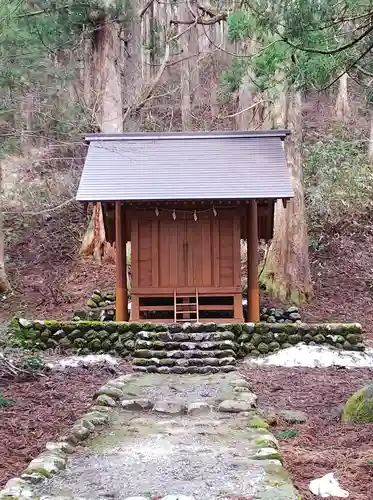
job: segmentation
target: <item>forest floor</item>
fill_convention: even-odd
[[[314,500],[315,496],[309,490],[309,482],[333,471],[342,488],[348,491],[350,500],[368,500],[373,490],[373,454],[372,443],[373,423],[354,425],[341,423],[338,416],[340,408],[351,394],[366,382],[373,380],[373,370],[365,369],[340,369],[336,368],[316,369],[267,367],[261,368],[244,366],[241,372],[249,382],[252,389],[258,396],[258,407],[270,412],[281,409],[304,411],[308,417],[307,423],[300,425],[290,425],[279,421],[271,430],[277,436],[283,431],[293,429],[299,432],[295,438],[280,439],[280,447],[285,460],[285,466],[291,475],[295,486],[299,491],[303,500]]]
[[[112,377],[107,366],[92,365],[88,367],[73,368],[62,371],[56,371],[44,372],[42,376],[37,376],[26,379],[4,378],[0,377],[0,434],[2,438],[2,445],[0,449],[0,489],[11,478],[21,473],[32,459],[36,457],[45,447],[46,442],[56,439],[66,431],[92,403],[92,397],[96,390]],[[131,366],[122,360],[115,369],[118,374],[123,374],[131,371]]]

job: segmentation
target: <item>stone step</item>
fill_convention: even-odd
[[[181,359],[163,358],[156,358],[133,358],[132,362],[134,366],[165,366],[169,367],[174,366],[218,366],[233,365],[237,362],[235,357],[213,358],[213,357]]]
[[[152,341],[157,340],[167,342],[173,341],[178,342],[189,342],[212,341],[235,340],[235,334],[229,331],[215,332],[161,332],[141,331],[137,333],[137,338],[143,340],[147,340]]]
[[[208,366],[174,366],[170,367],[162,366],[134,366],[134,371],[144,373],[153,373],[168,374],[172,373],[179,374],[212,374],[221,372],[226,373],[236,370],[236,368],[234,365],[214,366]]]
[[[194,350],[160,350],[142,349],[138,349],[134,351],[133,356],[135,358],[157,358],[161,359],[166,358],[179,359],[202,358],[214,358],[235,357],[236,355],[235,351],[229,349],[219,350],[202,350],[198,349]]]
[[[173,351],[180,350],[231,350],[235,351],[237,349],[237,345],[232,340],[212,341],[197,341],[199,342],[182,341],[176,342],[176,341],[144,340],[141,339],[136,341],[135,346],[135,350],[143,349],[156,350],[169,350]]]

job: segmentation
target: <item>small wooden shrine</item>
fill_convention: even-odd
[[[264,132],[209,132],[187,133],[92,134],[86,137],[89,147],[77,195],[78,200],[88,202],[103,202],[106,231],[116,243],[116,320],[163,322],[241,322],[245,320],[255,322],[259,320],[259,288],[258,275],[259,241],[272,239],[274,206],[278,199],[286,200],[294,196],[282,144],[289,131],[271,130]],[[243,318],[241,274],[241,240],[247,240],[247,318]],[[131,285],[127,284],[126,253],[126,242],[131,241]],[[131,314],[128,318],[128,289],[131,295]]]

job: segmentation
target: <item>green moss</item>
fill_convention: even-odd
[[[58,330],[60,327],[61,323],[55,320],[46,320],[43,322],[45,326],[46,326],[53,331],[54,330]]]
[[[269,426],[267,422],[263,419],[257,415],[255,415],[250,417],[249,417],[247,425],[251,428],[255,428],[268,430],[269,428]]]
[[[256,447],[271,447],[277,449],[278,449],[278,444],[276,440],[271,434],[267,434],[256,438],[253,443]]]
[[[130,329],[130,323],[126,322],[117,322],[115,323],[117,326],[117,331],[120,333],[125,333],[129,331]]]
[[[347,422],[362,423],[373,422],[373,384],[369,384],[358,391],[349,398],[343,410],[342,415],[342,421]]]
[[[38,474],[46,478],[51,478],[52,476],[52,474],[43,468],[41,467],[33,467],[31,468],[27,468],[25,472],[34,473]]]
[[[142,330],[142,324],[138,323],[131,323],[129,324],[129,328],[133,333],[137,333]]]

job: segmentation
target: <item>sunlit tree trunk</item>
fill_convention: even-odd
[[[102,133],[118,133],[123,131],[123,115],[122,92],[118,67],[118,59],[120,55],[120,43],[117,25],[106,18],[101,19],[100,23],[97,27],[93,44],[93,62],[92,66],[93,86],[93,102],[95,102],[95,120]],[[111,247],[106,241],[103,213],[101,203],[95,203],[89,225],[81,247],[81,254],[85,256],[93,255],[96,261],[100,261],[107,253],[111,253]]]
[[[335,107],[337,119],[344,122],[349,118],[351,111],[349,103],[348,90],[348,76],[346,72],[339,80],[339,88]]]
[[[285,208],[281,200],[277,202],[275,210],[274,235],[266,257],[265,265],[261,278],[266,287],[268,293],[282,300],[286,300],[298,304],[308,300],[312,293],[312,286],[308,255],[308,238],[305,214],[304,193],[302,166],[302,123],[301,112],[302,102],[300,92],[293,91],[285,98],[280,106],[285,112],[277,123],[277,127],[281,124],[291,130],[291,136],[285,140],[285,151],[289,169],[291,174],[295,198],[288,201]]]

